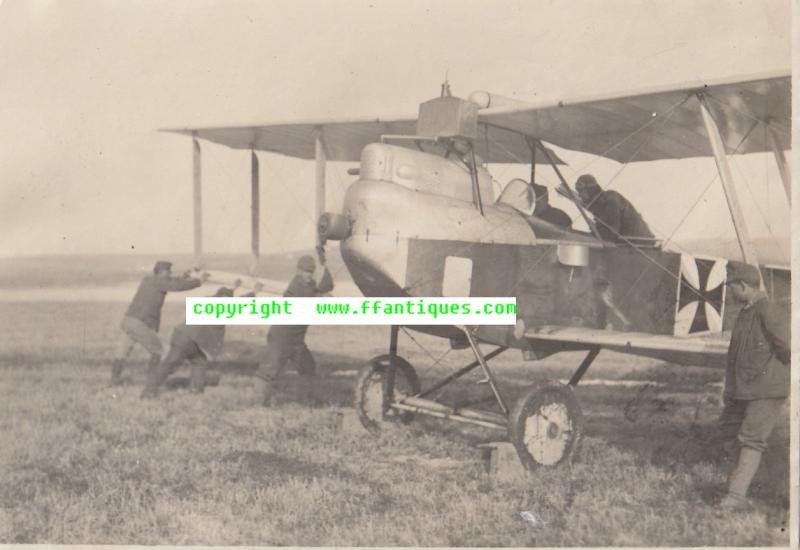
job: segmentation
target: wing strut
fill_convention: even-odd
[[[251,151],[251,244],[252,264],[251,269],[254,273],[259,261],[260,253],[260,234],[259,230],[260,226],[260,180],[259,161],[254,148]]]
[[[791,174],[790,169],[785,157],[784,152],[778,141],[774,128],[767,122],[765,122],[767,137],[774,156],[776,161],[790,208],[792,199],[791,194]]]
[[[201,265],[203,252],[202,248],[202,175],[201,148],[197,137],[197,133],[193,131],[193,225],[194,247],[194,260],[196,268]]]
[[[477,170],[478,170],[475,152],[474,149],[473,144],[470,140],[469,145],[470,177],[471,176],[473,196],[473,200],[479,211],[481,216],[485,216],[483,206],[480,190]]]
[[[759,265],[756,254],[751,242],[735,188],[723,141],[716,123],[713,117],[703,94],[699,92],[698,96],[703,119],[714,156],[733,223],[744,262],[753,265]]]
[[[525,140],[530,150],[531,160],[531,174],[530,178],[531,188],[535,184],[536,162],[536,149],[537,151],[536,143],[527,136],[525,136]]]
[[[322,127],[318,127],[314,130],[315,148],[315,180],[316,184],[315,203],[315,221],[319,219],[325,211],[325,198],[326,170],[327,156]],[[317,241],[315,245],[321,245],[319,232],[315,232]]]

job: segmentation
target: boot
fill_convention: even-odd
[[[147,377],[145,387],[139,397],[143,399],[154,398],[158,395],[159,388],[170,374],[170,366],[164,363],[153,365],[149,365],[147,373]],[[158,356],[151,357],[151,363],[153,358]]]
[[[203,393],[206,380],[206,364],[203,362],[199,362],[192,365],[191,372],[191,377],[189,387],[189,391],[192,393]]]
[[[742,447],[740,451],[739,459],[735,468],[731,471],[728,481],[728,492],[723,498],[720,503],[720,508],[733,510],[746,508],[750,505],[746,497],[747,491],[758,469],[761,458],[761,452],[752,448]]]
[[[152,354],[148,360],[147,369],[147,376],[149,377],[151,372],[155,371],[158,367],[161,360],[161,356],[156,354]]]
[[[264,407],[274,407],[276,400],[274,382],[265,379],[257,376],[255,385],[256,389],[256,397],[258,404]]]
[[[299,382],[298,396],[300,403],[307,405],[309,407],[314,407],[318,405],[316,397],[315,385],[315,379],[313,376],[305,375],[301,375]]]
[[[110,386],[119,386],[122,382],[121,376],[124,365],[124,359],[114,359],[112,366],[112,373],[110,382]]]

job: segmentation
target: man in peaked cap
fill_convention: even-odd
[[[185,323],[176,327],[172,333],[169,351],[163,361],[156,367],[148,371],[146,385],[140,397],[147,398],[156,397],[160,387],[173,372],[185,361],[189,361],[191,365],[191,375],[189,385],[189,392],[200,393],[205,389],[207,364],[218,356],[224,342],[225,330],[225,325],[189,325]],[[213,297],[228,298],[233,296],[233,292],[230,288],[220,287]],[[243,296],[255,296],[254,292]]]
[[[731,440],[735,437],[739,447],[738,461],[729,474],[727,492],[719,504],[722,509],[747,508],[746,493],[758,468],[769,437],[781,413],[790,391],[790,325],[788,315],[770,301],[761,287],[761,277],[758,267],[730,260],[727,267],[727,287],[735,299],[743,305],[732,331],[727,360],[724,395],[724,408],[719,421],[723,439]]]
[[[275,386],[287,366],[290,362],[302,377],[301,386],[306,398],[309,398],[313,389],[313,378],[316,373],[316,362],[305,342],[307,326],[273,325],[268,331],[266,356],[256,376],[261,380],[259,393],[263,406],[271,406],[275,391]],[[283,296],[292,298],[320,296],[331,291],[334,287],[332,278],[326,266],[324,252],[319,248],[320,269],[318,271],[314,258],[307,255],[298,260],[296,273]]]
[[[143,278],[121,324],[122,332],[112,367],[111,385],[118,385],[121,381],[121,375],[126,360],[135,345],[139,344],[150,353],[148,371],[159,364],[163,349],[158,334],[162,308],[167,292],[176,291],[183,291],[195,288],[202,284],[202,280],[188,277],[175,278],[171,276],[172,262],[164,261],[157,261],[152,274]]]
[[[654,239],[653,235],[645,221],[633,205],[621,194],[612,190],[603,190],[593,176],[589,174],[583,174],[576,180],[575,188],[583,205],[592,213],[597,223],[597,229],[603,240],[614,242],[624,242],[625,237]]]

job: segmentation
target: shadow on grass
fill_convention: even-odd
[[[389,493],[387,484],[368,480],[361,475],[357,475],[349,470],[335,465],[314,463],[297,457],[269,452],[249,450],[245,451],[232,451],[221,458],[223,463],[236,465],[236,471],[260,485],[268,484],[272,481],[283,483],[287,477],[308,481],[321,478],[334,478],[353,485],[367,485],[371,491],[381,494]]]
[[[650,464],[674,474],[697,469],[717,472],[716,476],[694,476],[698,495],[706,504],[714,505],[725,490],[725,480],[730,469],[735,466],[739,448],[735,441],[724,441],[719,436],[717,425],[712,419],[701,423],[673,422],[667,413],[642,417],[630,418],[624,415],[607,417],[588,417],[585,432],[595,437],[602,437],[609,445],[632,453],[637,456],[642,464]],[[789,439],[787,430],[778,428],[772,435],[758,471],[747,495],[756,506],[766,505],[769,516],[780,515],[789,508]]]

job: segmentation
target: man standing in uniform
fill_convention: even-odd
[[[262,381],[260,390],[263,406],[271,406],[275,391],[275,385],[290,361],[303,378],[301,386],[308,398],[312,390],[313,378],[316,373],[316,363],[304,340],[308,326],[274,325],[269,330],[267,337],[267,349],[265,361],[260,367],[257,376]],[[297,271],[283,296],[291,298],[319,296],[333,290],[333,281],[325,263],[324,251],[319,247],[320,270],[318,270],[314,258],[306,255],[300,258],[297,264]]]
[[[603,190],[592,175],[584,174],[579,177],[575,185],[576,190],[582,203],[593,215],[596,221],[597,229],[602,239],[613,242],[623,242],[626,237],[653,239],[654,236],[645,222],[634,206],[621,194],[612,190]]]
[[[757,470],[769,436],[773,429],[789,394],[790,384],[790,336],[788,316],[770,301],[760,287],[760,275],[757,267],[732,260],[729,264],[726,284],[736,300],[744,304],[733,328],[728,354],[724,394],[725,406],[719,421],[723,439],[731,440],[735,437],[740,448],[737,464],[729,474],[727,492],[719,504],[724,509],[739,509],[747,506],[746,493]]]
[[[195,393],[204,392],[207,363],[217,357],[222,348],[225,332],[225,325],[188,325],[184,323],[174,329],[171,338],[169,352],[162,362],[156,368],[149,370],[145,387],[141,394],[141,398],[152,398],[157,396],[159,388],[165,381],[180,365],[184,361],[188,360],[191,365],[191,374],[189,386],[189,391]],[[233,297],[233,290],[221,286],[213,297]],[[244,296],[255,296],[255,292]]]
[[[112,368],[111,386],[121,384],[121,375],[126,360],[135,345],[138,344],[145,348],[150,354],[148,370],[155,368],[159,363],[162,353],[162,345],[158,335],[162,308],[167,292],[188,290],[201,286],[202,280],[188,277],[176,278],[171,277],[171,262],[159,261],[154,266],[154,275],[149,275],[143,278],[121,324],[122,333]]]

